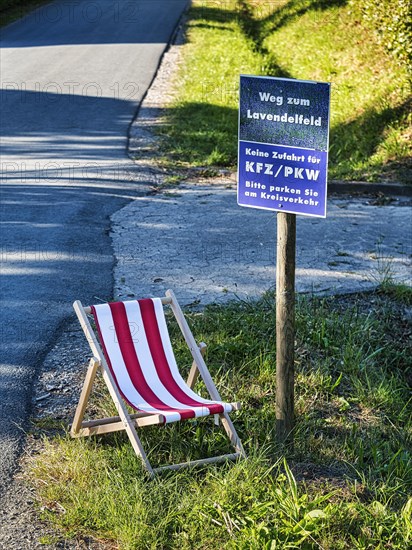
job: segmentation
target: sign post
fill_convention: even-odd
[[[295,329],[295,273],[296,229],[296,215],[282,212],[277,212],[277,255],[276,278],[276,403],[276,432],[279,442],[285,441],[292,432],[294,420],[294,351]]]
[[[292,436],[294,416],[294,369],[296,214],[318,217],[326,217],[330,85],[326,83],[269,77],[262,77],[241,75],[240,83],[238,183],[238,204],[247,207],[277,211],[276,327],[276,431],[279,442],[284,442]]]

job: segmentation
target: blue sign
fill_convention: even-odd
[[[238,205],[319,217],[326,217],[330,84],[324,83],[269,77],[241,76],[240,87],[238,183]]]

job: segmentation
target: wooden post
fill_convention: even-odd
[[[294,351],[295,329],[295,267],[296,245],[296,214],[277,212],[277,261],[276,284],[276,357],[277,361],[276,372],[276,432],[278,441],[283,444],[287,439],[292,442],[292,432],[294,421]]]

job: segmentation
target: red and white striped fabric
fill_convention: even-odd
[[[189,388],[179,373],[169,336],[162,304],[160,298],[121,302],[92,306],[92,311],[108,365],[123,397],[134,409],[144,412],[163,415],[166,423],[225,412],[231,412],[232,408],[231,404],[203,399]]]

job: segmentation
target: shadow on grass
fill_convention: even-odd
[[[348,0],[293,0],[288,2],[271,13],[261,19],[255,23],[257,27],[258,34],[261,40],[265,39],[269,35],[309,12],[323,12],[336,7],[341,7],[347,4]],[[248,4],[248,0],[238,0],[240,4]]]
[[[272,2],[258,4],[252,3],[248,0],[237,0],[236,10],[219,9],[218,4],[212,1],[192,9],[193,26],[208,28],[224,29],[230,31],[230,23],[236,22],[246,38],[251,44],[253,50],[265,57],[265,62],[262,73],[285,78],[293,78],[286,68],[281,65],[274,52],[268,50],[264,45],[265,39],[283,26],[311,11],[325,11],[332,8],[345,5],[348,0],[308,0],[304,2],[300,0],[293,0],[280,7],[275,8]],[[207,20],[208,24],[197,22],[200,20]]]
[[[227,89],[223,85],[206,83],[203,95],[204,101],[183,103],[166,111],[167,126],[160,131],[169,138],[165,142],[165,151],[174,163],[191,164],[199,166],[232,166],[236,164],[237,152],[238,110],[224,105],[237,103],[238,89]],[[265,61],[261,73],[286,78],[295,78],[280,62],[275,54],[264,46],[265,41],[272,33],[309,12],[322,12],[345,5],[348,0],[293,0],[279,7],[264,2],[260,5],[249,0],[238,0],[234,10],[223,9],[220,3],[212,0],[191,9],[191,25],[233,31],[233,23],[236,23],[254,51]],[[366,179],[371,177],[370,159],[384,142],[391,126],[399,126],[412,107],[410,98],[398,107],[385,109],[371,108],[353,120],[334,127],[331,132],[330,145],[330,167],[333,177]],[[407,181],[409,177],[407,168],[411,160],[401,152],[393,150],[396,163],[373,164],[373,173],[384,172],[401,181]]]
[[[192,8],[192,25],[196,27],[224,29],[227,31],[231,31],[230,25],[235,21],[245,37],[250,43],[253,50],[257,53],[264,56],[265,62],[262,72],[274,76],[288,78],[292,77],[283,66],[279,63],[274,54],[270,52],[263,46],[260,35],[259,28],[260,23],[254,19],[254,9],[248,3],[243,0],[238,0],[236,10],[230,10],[219,8],[213,5],[214,2],[197,7]],[[205,19],[208,23],[204,23]]]
[[[237,161],[238,126],[238,109],[213,104],[213,101],[224,101],[224,95],[237,98],[238,90],[229,90],[218,86],[214,87],[209,85],[204,102],[189,102],[164,110],[166,123],[159,132],[164,136],[163,149],[168,156],[172,164],[192,164],[196,166],[234,166]],[[351,121],[337,126],[331,130],[330,145],[330,169],[341,177],[345,177],[345,172],[353,175],[354,163],[367,165],[370,158],[378,149],[384,141],[388,130],[391,126],[401,124],[411,110],[411,100],[409,99],[399,106],[382,110],[370,109]],[[376,166],[375,170],[393,169],[400,180],[409,178],[407,166],[410,161],[409,157],[397,158],[397,166],[387,165]],[[358,177],[362,178],[368,168],[360,167]]]
[[[218,165],[227,166],[235,164],[237,152],[237,135],[238,113],[237,109],[233,108],[215,105],[205,102],[188,102],[165,110],[166,123],[159,132],[166,138],[163,143],[163,150],[168,156],[171,163],[184,164],[188,163],[198,166],[207,166]],[[228,92],[218,87],[213,90],[209,90],[209,100],[218,99],[219,95]]]
[[[292,0],[279,7],[273,2],[261,2],[261,4],[248,0],[237,0],[235,9],[231,10],[219,8],[222,3],[217,0],[206,0],[202,5],[191,7],[191,24],[207,28],[230,28],[226,25],[236,21],[245,35],[258,44],[270,34],[295,19],[311,11],[325,11],[335,7],[345,6],[348,0]],[[199,23],[200,20],[207,20],[209,23]]]
[[[343,166],[348,165],[348,169],[351,173],[354,167],[349,164],[367,162],[370,157],[377,151],[379,147],[385,140],[387,131],[393,126],[400,126],[405,121],[412,108],[412,99],[408,98],[407,100],[397,107],[387,108],[380,110],[376,108],[371,108],[367,110],[355,119],[337,126],[331,130],[330,147],[330,163],[333,168],[339,170],[339,166]],[[406,165],[409,157],[399,158],[397,154],[397,161],[399,165]]]

